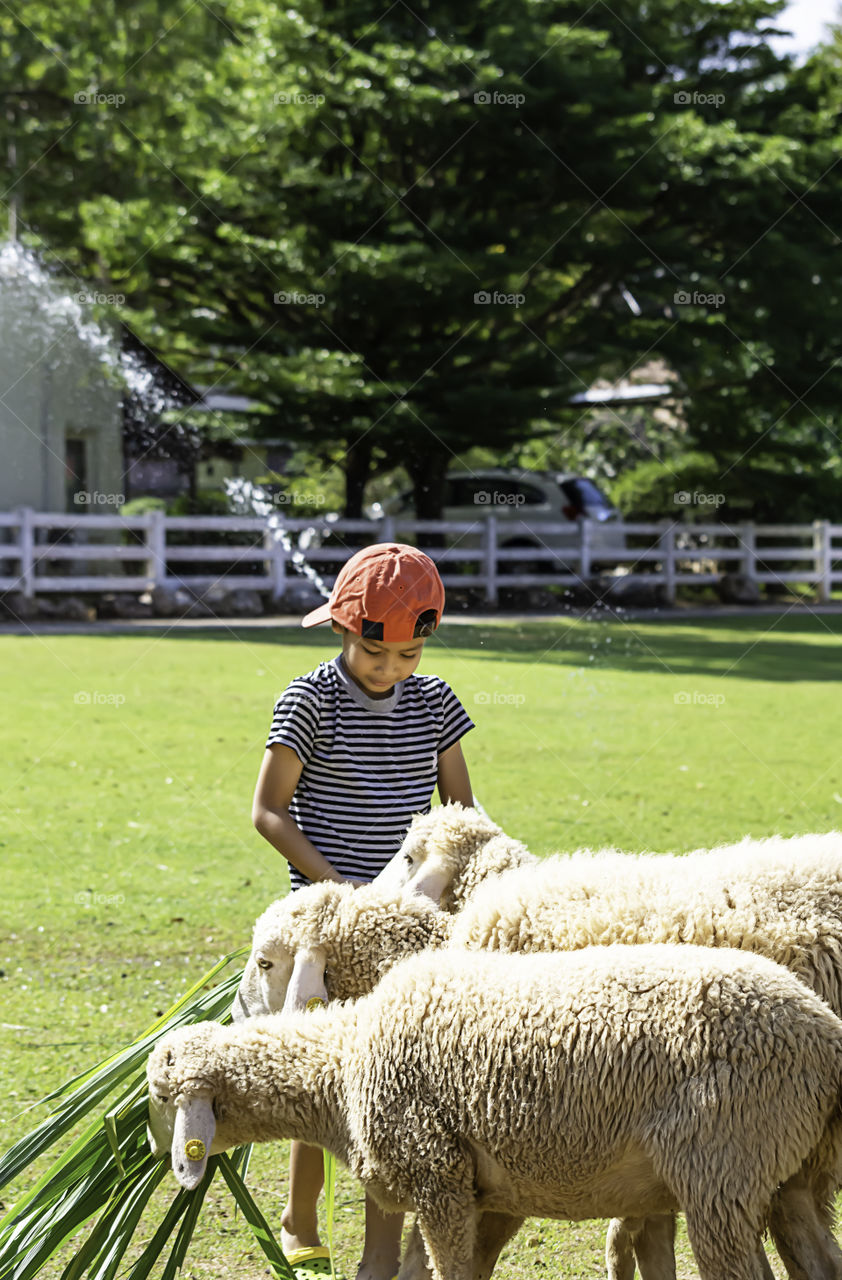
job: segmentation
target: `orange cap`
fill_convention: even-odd
[[[440,623],[445,597],[443,584],[433,561],[418,549],[405,544],[385,543],[365,547],[348,560],[337,577],[329,600],[306,615],[300,625],[308,627],[332,620],[359,636],[386,643],[400,643],[431,634]]]

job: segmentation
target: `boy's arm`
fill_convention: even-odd
[[[303,766],[295,751],[283,744],[275,744],[266,749],[256,786],[252,810],[252,821],[259,833],[310,881],[330,880],[342,883],[345,879],[318,850],[300,829],[289,813],[288,807],[297,786]]]
[[[468,807],[473,806],[474,801],[467,766],[462,752],[461,743],[457,742],[438,756],[437,785],[441,802],[458,801]]]

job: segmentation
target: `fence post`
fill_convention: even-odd
[[[20,587],[23,595],[28,598],[32,598],[35,593],[34,560],[34,538],[33,509],[27,506],[17,508],[19,515],[20,579]]]
[[[272,599],[276,600],[282,597],[286,588],[286,548],[278,532],[283,526],[283,516],[276,516],[277,525],[268,524],[265,529],[263,537],[263,542],[270,568]]]
[[[147,551],[146,567],[147,589],[153,589],[158,586],[163,585],[166,579],[166,534],[165,513],[160,510],[154,510],[148,513],[148,521],[145,540]]]
[[[662,561],[664,577],[664,595],[666,603],[673,604],[675,600],[676,588],[676,569],[675,522],[668,525],[660,536],[658,541],[659,549],[662,553]]]
[[[743,546],[742,567],[742,573],[747,577],[754,580],[756,571],[756,527],[753,521],[741,522],[739,529],[739,540]]]
[[[395,517],[392,515],[385,515],[382,520],[380,535],[380,540],[384,543],[395,543]]]
[[[484,521],[483,547],[484,551],[484,571],[486,579],[486,603],[497,606],[498,601],[497,570],[497,531],[496,516],[490,515]]]
[[[830,529],[830,522],[826,520],[815,520],[813,524],[813,539],[814,569],[819,578],[817,585],[819,602],[825,603],[829,601],[831,593],[831,577],[832,563]]]
[[[579,522],[579,576],[582,581],[587,581],[591,574],[591,521],[585,517]]]

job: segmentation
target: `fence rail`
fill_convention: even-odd
[[[440,567],[446,588],[472,587],[496,604],[501,588],[581,584],[601,572],[662,585],[665,599],[673,600],[677,586],[716,584],[724,573],[737,572],[759,583],[808,584],[823,601],[842,584],[842,525],[820,520],[805,525],[693,524],[674,522],[579,523],[533,523],[491,513],[463,522],[384,518],[380,520],[288,519],[281,515],[169,517],[160,512],[132,516],[44,513],[24,507],[0,515],[0,592],[19,592],[29,597],[44,593],[140,593],[161,586],[248,588],[279,597],[298,574],[294,561],[299,555],[330,584],[341,563],[358,547],[377,541],[409,541],[427,551]]]

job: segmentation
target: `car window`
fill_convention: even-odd
[[[513,493],[521,498],[526,505],[534,505],[548,502],[547,498],[543,492],[535,486],[521,481],[518,481],[513,484]]]
[[[513,506],[542,504],[548,501],[541,489],[534,485],[515,478],[477,474],[449,478],[446,485],[444,505],[455,507],[484,506],[507,503]]]
[[[581,478],[560,481],[560,488],[570,502],[580,509],[588,508],[610,508],[610,503],[591,481]]]

